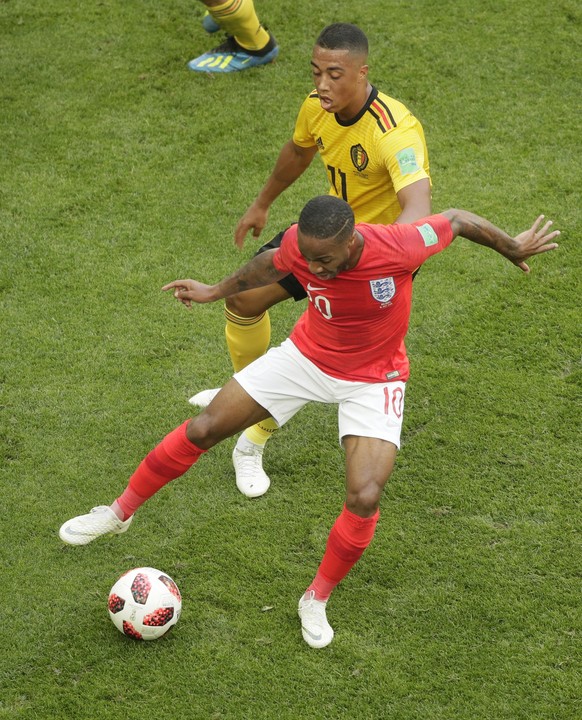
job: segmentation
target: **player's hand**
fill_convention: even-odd
[[[251,205],[237,224],[234,235],[234,243],[239,249],[243,248],[245,238],[249,230],[253,229],[253,238],[258,239],[267,222],[268,216],[268,208],[260,207],[256,202]]]
[[[214,286],[210,286],[190,279],[184,280],[176,280],[162,287],[162,291],[166,291],[173,290],[174,297],[184,304],[187,308],[192,308],[192,301],[199,304],[213,302],[216,298],[214,292]]]
[[[560,230],[551,230],[553,222],[549,220],[539,229],[544,219],[544,215],[540,215],[529,229],[518,235],[513,240],[513,244],[512,248],[508,249],[506,256],[523,271],[527,273],[531,271],[525,261],[532,256],[556,249],[559,245],[551,241],[560,235]]]

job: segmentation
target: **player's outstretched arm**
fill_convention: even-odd
[[[189,308],[191,308],[193,302],[199,304],[214,302],[239,292],[272,284],[285,277],[288,273],[277,270],[273,264],[272,259],[277,250],[269,250],[256,256],[230,276],[213,285],[209,285],[190,279],[176,280],[162,287],[163,291],[173,290],[173,296]]]
[[[269,208],[276,198],[300,176],[310,164],[317,150],[316,146],[304,148],[297,145],[291,140],[283,146],[274,168],[266,183],[255,200],[239,221],[235,230],[234,241],[239,248],[243,248],[244,240],[249,230],[253,230],[253,237],[258,238],[267,222]]]
[[[551,230],[553,222],[549,220],[542,225],[545,218],[542,214],[537,218],[530,228],[516,236],[512,237],[485,219],[467,211],[454,209],[450,209],[442,213],[450,221],[454,235],[463,237],[477,243],[492,248],[501,254],[526,273],[531,272],[526,260],[535,255],[556,249],[559,245],[552,241],[560,235],[560,230]]]
[[[401,212],[394,222],[396,224],[403,224],[412,223],[420,219],[431,215],[431,191],[430,180],[427,178],[423,178],[400,190],[397,194],[399,204],[401,208]]]

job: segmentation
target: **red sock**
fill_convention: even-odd
[[[348,573],[361,556],[373,537],[379,516],[379,509],[372,517],[363,518],[354,514],[344,505],[342,512],[331,529],[323,558],[316,575],[308,590],[313,590],[317,600],[326,601],[335,587]]]
[[[199,458],[204,451],[188,440],[186,436],[186,428],[189,421],[187,421],[168,434],[155,449],[151,451],[141,463],[130,479],[127,487],[117,501],[126,519],[148,499],[169,482],[185,473]]]

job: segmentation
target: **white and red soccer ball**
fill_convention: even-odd
[[[180,616],[182,604],[181,595],[177,585],[166,573],[150,567],[133,568],[120,577],[111,589],[108,601],[109,614],[114,625],[124,634],[135,639],[154,640],[166,634],[177,622]]]

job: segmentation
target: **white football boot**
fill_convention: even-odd
[[[253,447],[248,449],[242,450],[237,447],[234,449],[232,457],[235,470],[237,487],[241,493],[250,498],[256,498],[266,493],[270,486],[270,479],[263,469],[262,464],[262,459],[264,446],[253,445]]]
[[[307,644],[314,648],[324,648],[332,642],[334,635],[334,631],[327,621],[326,612],[326,602],[315,600],[315,592],[312,590],[306,592],[299,601],[298,609],[298,613],[301,620],[301,626],[303,638]]]
[[[196,394],[189,399],[189,403],[194,406],[203,407],[207,407],[218,393],[221,388],[210,389],[204,390]]]
[[[71,545],[84,545],[103,535],[110,534],[120,534],[126,532],[133,519],[133,514],[125,521],[120,520],[110,507],[106,506],[93,507],[90,513],[72,518],[63,524],[58,532],[62,541]]]

